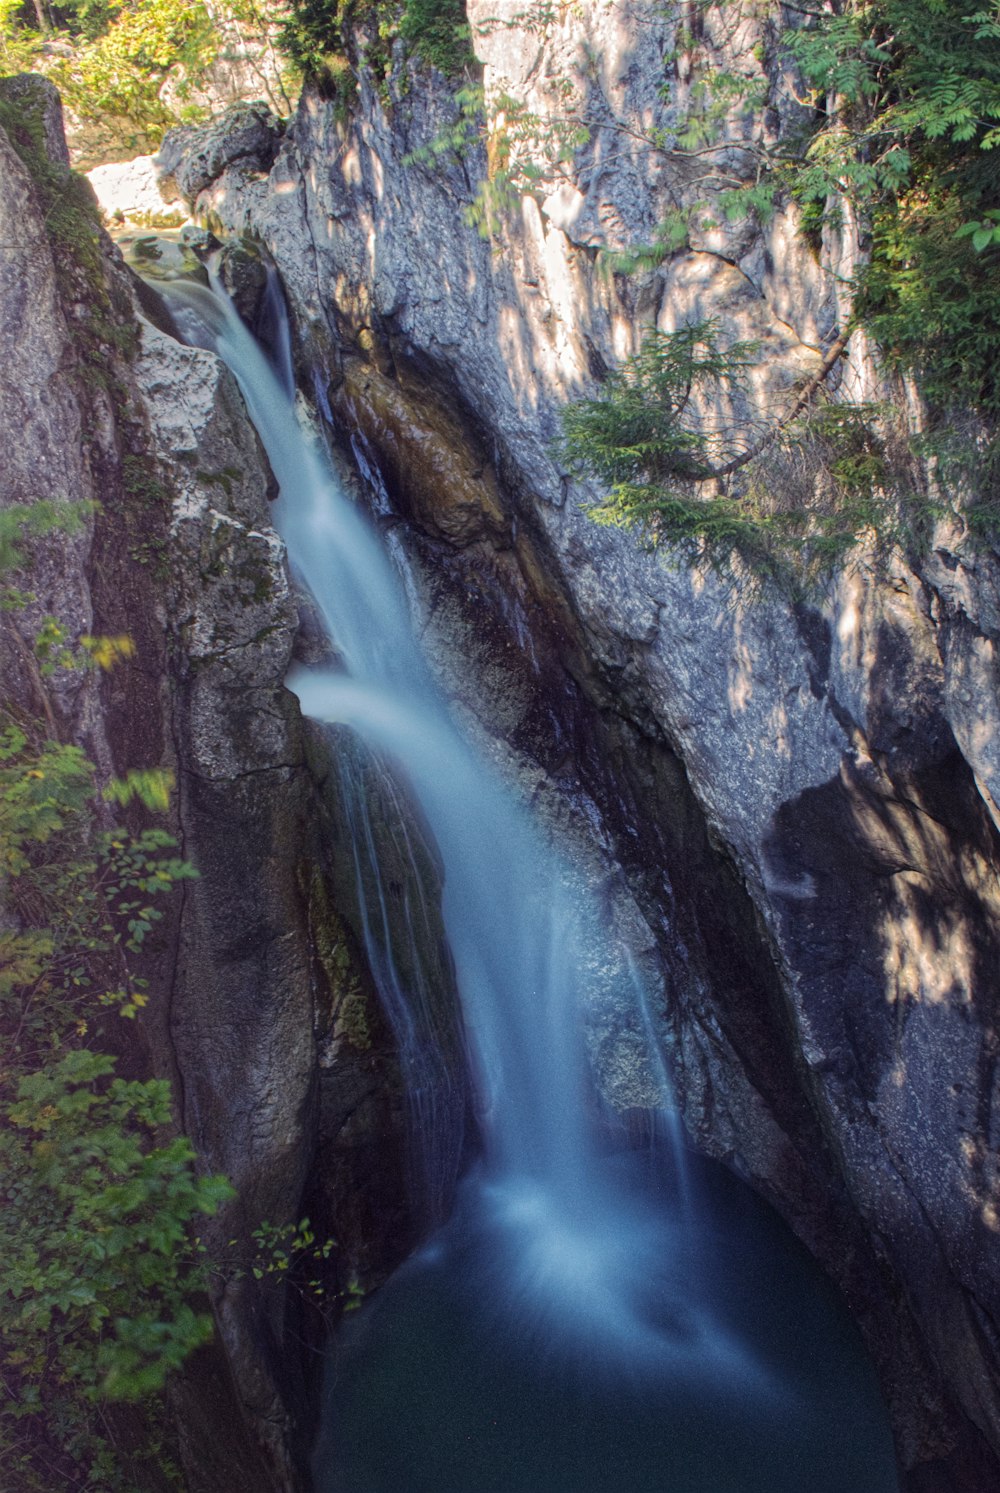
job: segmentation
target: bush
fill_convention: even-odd
[[[706,410],[737,390],[753,355],[753,344],[739,343],[723,351],[713,322],[700,322],[672,334],[651,333],[638,354],[608,376],[599,397],[570,404],[562,412],[558,455],[573,472],[598,478],[608,490],[591,514],[598,522],[640,526],[650,539],[675,546],[679,558],[727,570],[737,554],[755,576],[800,592],[835,566],[863,536],[882,546],[917,541],[929,510],[925,500],[899,491],[891,469],[905,466],[897,452],[889,461],[883,434],[890,412],[877,406],[839,406],[825,401],[817,378],[789,417],[750,447],[738,425],[705,425]]]
[[[165,832],[153,827],[131,834],[107,825],[106,799],[162,808],[169,779],[156,770],[134,771],[99,794],[94,769],[78,746],[44,738],[42,724],[17,718],[11,706],[0,712],[0,885],[5,913],[0,929],[0,1360],[0,1452],[6,1484],[27,1490],[129,1487],[130,1483],[107,1428],[105,1408],[114,1401],[147,1401],[212,1329],[211,1318],[198,1304],[203,1286],[198,1246],[190,1230],[200,1216],[212,1213],[233,1191],[222,1177],[199,1177],[188,1140],[171,1135],[170,1086],[160,1081],[116,1078],[116,1058],[101,1048],[110,1021],[136,1016],[147,1000],[143,981],[134,973],[134,958],[162,916],[159,902],[179,881],[195,874]],[[34,639],[38,678],[64,668],[109,667],[131,650],[126,638],[70,640],[56,619],[48,618]],[[0,537],[0,557],[18,566],[33,535],[69,526],[76,515],[69,504],[9,510]],[[30,594],[8,583],[0,589],[0,606],[9,611],[24,607]]]

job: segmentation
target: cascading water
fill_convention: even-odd
[[[213,329],[212,342],[237,374],[283,495],[275,512],[294,569],[310,589],[344,669],[296,669],[288,681],[309,717],[352,726],[366,742],[398,763],[429,825],[444,867],[443,915],[463,1004],[486,1150],[486,1174],[494,1197],[510,1197],[515,1212],[550,1219],[568,1261],[567,1241],[578,1234],[581,1257],[590,1257],[603,1235],[609,1250],[635,1255],[635,1240],[621,1240],[619,1199],[611,1200],[587,1113],[586,1076],[579,1012],[600,975],[602,935],[599,918],[515,802],[461,739],[445,709],[415,643],[399,585],[368,524],[342,493],[316,447],[304,436],[276,377],[227,300],[186,284],[172,292]],[[597,1309],[589,1288],[579,1303],[585,1312]],[[633,998],[640,1004],[644,994],[636,981]]]
[[[401,800],[399,788],[385,764],[356,743],[339,742],[334,772],[343,821],[348,831],[363,945],[383,1009],[393,1029],[409,1113],[409,1191],[411,1207],[425,1229],[441,1224],[449,1211],[464,1138],[465,1090],[456,1075],[455,1035],[433,978],[442,972],[427,968],[426,952],[435,945],[436,931],[421,869],[422,855],[413,841],[414,827]],[[392,912],[393,892],[386,884],[382,864],[388,836],[391,862],[400,876],[395,899],[403,904]],[[372,813],[372,800],[379,804],[378,825]]]
[[[443,870],[442,912],[460,992],[483,1140],[483,1161],[465,1181],[454,1218],[381,1294],[362,1325],[344,1336],[331,1373],[330,1420],[316,1456],[316,1482],[330,1493],[480,1493],[581,1493],[585,1489],[670,1489],[677,1493],[797,1493],[807,1482],[818,1493],[892,1493],[896,1485],[881,1410],[853,1338],[785,1235],[776,1236],[759,1207],[723,1191],[692,1208],[675,1164],[640,1179],[626,1161],[607,1156],[590,1118],[594,1106],[581,1033],[581,1012],[607,981],[609,931],[584,890],[519,805],[457,732],[415,642],[400,582],[367,522],[343,494],[317,445],[304,434],[279,380],[222,293],[183,283],[170,289],[171,307],[185,337],[218,350],[239,381],[281,490],[275,514],[294,569],[314,598],[342,666],[295,670],[289,681],[307,716],[347,726],[398,770],[433,837]],[[365,913],[379,984],[392,1007],[407,1068],[408,1009],[376,898]],[[372,845],[359,795],[354,813],[358,884],[369,882]],[[638,1029],[654,1034],[641,983],[620,952],[616,967],[639,1011]],[[770,1304],[760,1321],[747,1294],[762,1288]],[[773,1324],[785,1309],[795,1316],[783,1338]],[[812,1334],[800,1339],[801,1321],[812,1313]],[[817,1367],[816,1334],[829,1362]]]

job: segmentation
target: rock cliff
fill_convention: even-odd
[[[388,75],[377,83],[363,67],[350,109],[307,92],[286,134],[254,159],[200,142],[197,161],[219,160],[219,174],[190,193],[198,214],[218,229],[259,236],[279,267],[297,326],[300,369],[340,436],[385,476],[437,666],[493,754],[543,807],[571,802],[567,830],[615,895],[640,955],[664,979],[663,1028],[689,1129],[697,1144],[742,1170],[788,1218],[848,1294],[882,1373],[909,1487],[978,1493],[1000,1476],[996,1174],[997,767],[998,562],[943,523],[921,562],[896,551],[882,564],[861,545],[841,572],[807,602],[761,594],[589,520],[587,496],[552,456],[558,408],[637,347],[644,329],[715,316],[728,339],[752,337],[766,350],[740,418],[753,430],[818,368],[844,329],[843,278],[862,252],[849,220],[810,246],[787,207],[766,224],[704,225],[646,272],[605,274],[599,252],[641,248],[673,207],[693,204],[706,189],[669,151],[691,84],[681,12],[633,3],[580,7],[528,29],[509,7],[472,0],[469,11],[492,111],[485,143],[471,134],[462,154],[428,148],[462,123],[452,87],[395,51]],[[496,177],[502,96],[516,97],[543,125],[584,110],[590,137],[492,218],[476,186]],[[696,43],[710,57],[767,73],[770,23],[710,12]],[[889,394],[860,332],[831,377],[842,400]],[[632,1103],[621,1033],[594,1033],[611,1096]],[[794,122],[791,104],[731,118],[732,163],[747,132],[776,132]]]
[[[296,703],[281,685],[300,625],[280,542],[269,521],[267,499],[274,482],[235,385],[214,354],[186,348],[137,313],[135,281],[100,228],[87,184],[69,174],[56,91],[39,78],[0,84],[0,357],[0,415],[5,441],[0,503],[81,502],[95,505],[79,535],[46,537],[32,544],[29,605],[2,617],[0,652],[5,705],[23,720],[41,719],[52,737],[81,744],[103,780],[138,767],[169,767],[178,787],[166,824],[200,875],[176,896],[145,963],[150,998],[140,1020],[106,1032],[132,1071],[171,1078],[178,1125],[192,1138],[204,1169],[231,1177],[238,1196],[207,1228],[217,1341],[197,1357],[172,1388],[180,1451],[191,1489],[276,1489],[302,1486],[316,1378],[307,1376],[319,1327],[293,1293],[253,1278],[254,1231],[265,1223],[279,1229],[309,1214],[320,1237],[338,1240],[325,1283],[330,1296],[380,1279],[410,1247],[416,1226],[404,1190],[404,1115],[394,1043],[373,999],[372,979],[350,925],[356,917],[334,808],[323,809],[315,783],[332,769],[325,739],[306,739]],[[56,617],[72,641],[82,634],[130,635],[137,653],[109,673],[63,669],[41,676],[32,643],[44,617]]]

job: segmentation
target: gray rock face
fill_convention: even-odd
[[[215,356],[182,347],[150,324],[137,325],[130,280],[117,252],[85,212],[77,223],[87,271],[49,241],[38,185],[0,129],[0,420],[5,435],[0,504],[101,500],[77,536],[40,540],[23,581],[36,595],[29,607],[0,618],[0,656],[5,698],[61,739],[79,741],[104,777],[136,767],[165,766],[177,775],[177,796],[167,823],[200,875],[173,898],[147,957],[149,1006],[118,1035],[132,1070],[171,1078],[178,1125],[194,1140],[202,1167],[231,1177],[239,1196],[204,1232],[218,1264],[212,1294],[220,1336],[172,1389],[190,1487],[200,1493],[294,1489],[303,1486],[307,1397],[303,1365],[318,1330],[290,1293],[253,1278],[254,1231],[263,1221],[280,1228],[306,1215],[339,1242],[327,1285],[333,1296],[355,1275],[364,1286],[380,1279],[412,1241],[414,1223],[403,1194],[403,1127],[394,1042],[375,1006],[371,978],[335,894],[339,871],[319,836],[319,810],[296,703],[281,685],[299,626],[280,541],[269,523],[267,496],[273,480],[234,383]],[[81,633],[132,636],[137,656],[101,678],[96,671],[62,671],[42,680],[30,644],[46,614],[56,616],[74,641]],[[321,743],[309,746],[318,773],[330,770]]]
[[[168,202],[179,195],[190,203],[228,168],[238,165],[247,170],[266,172],[272,164],[282,131],[281,123],[264,104],[238,104],[226,113],[223,119],[202,127],[187,127],[169,132],[155,160],[161,194]]]
[[[26,110],[39,111],[45,152],[51,162],[58,167],[69,168],[70,160],[64,129],[62,103],[57,89],[49,80],[38,74],[24,74],[0,79],[0,97]]]
[[[684,106],[691,72],[682,53],[665,79],[663,55],[675,53],[674,17],[629,5],[584,8],[539,35],[489,22],[496,5],[470,4],[489,99],[510,92],[545,121],[585,105],[594,126],[588,143],[506,212],[487,243],[462,217],[487,166],[479,147],[423,165],[419,154],[456,116],[444,87],[396,62],[389,110],[362,77],[358,111],[346,126],[330,105],[306,96],[265,184],[230,166],[201,191],[197,210],[233,231],[257,231],[281,270],[307,356],[330,377],[335,412],[360,424],[376,459],[396,471],[427,613],[484,676],[508,681],[476,706],[487,738],[512,732],[524,771],[541,761],[548,779],[570,781],[657,946],[671,996],[665,1023],[690,1129],[703,1147],[734,1162],[775,1202],[841,1282],[868,1333],[892,1405],[902,1460],[919,1488],[978,1493],[1000,1477],[996,1175],[997,761],[997,565],[944,527],[918,570],[898,556],[882,571],[864,553],[809,606],[742,596],[710,573],[680,569],[627,534],[596,527],[551,452],[558,406],[637,346],[644,328],[717,316],[725,341],[754,337],[768,350],[738,422],[760,419],[816,368],[844,322],[841,281],[861,252],[849,221],[813,255],[787,209],[766,226],[695,226],[688,246],[642,277],[602,276],[594,251],[643,245],[672,205],[690,206],[706,192],[662,147]],[[428,501],[415,469],[425,465],[428,404],[465,426],[470,471],[481,474],[501,512],[470,525],[468,499]],[[698,44],[706,58],[754,70],[761,23],[708,16]],[[837,376],[843,396],[865,400],[883,392],[869,350],[857,335]],[[740,175],[746,134],[780,127],[772,115],[732,116],[729,166]],[[459,599],[474,584],[482,600],[475,631]]]
[[[4,350],[4,376],[0,383],[0,424],[5,434],[5,455],[0,483],[0,502],[4,507],[44,500],[58,504],[93,504],[100,492],[83,454],[81,411],[65,375],[66,360],[72,357],[70,330],[56,289],[54,259],[31,178],[6,136],[0,130],[0,242],[0,345]],[[31,642],[46,615],[63,616],[74,635],[92,632],[92,602],[82,572],[94,528],[89,516],[75,537],[57,534],[40,543],[33,565],[30,588],[34,598],[23,610],[7,614],[0,644],[5,694],[29,710],[75,713],[92,720],[96,709],[93,681],[81,676],[55,678],[46,690],[34,661]],[[0,99],[14,105],[26,128],[36,117],[52,166],[68,170],[65,145],[59,132],[59,101],[55,89],[43,79],[30,76],[0,81]]]

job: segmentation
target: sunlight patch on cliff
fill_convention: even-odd
[[[741,713],[746,710],[753,695],[753,658],[745,641],[738,640],[728,662],[727,669],[728,683],[727,687],[729,707],[733,713]]]
[[[345,148],[339,163],[341,176],[348,187],[359,187],[363,184],[364,178],[359,153],[356,147],[352,145]]]
[[[933,922],[928,922],[926,914],[926,879],[915,872],[902,872],[894,880],[902,905],[883,921],[882,932],[884,946],[883,965],[887,998],[892,1005],[921,1001],[933,1004],[969,1004],[973,987],[975,951],[972,947],[968,925],[955,910],[938,908]]]

